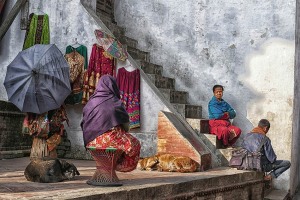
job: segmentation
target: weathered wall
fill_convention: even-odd
[[[257,1],[248,1],[234,0],[229,2],[224,0],[209,1],[200,0],[182,1],[184,0],[152,1],[122,0],[116,1],[116,20],[118,24],[127,28],[127,35],[139,41],[139,47],[143,50],[151,52],[151,61],[163,65],[165,75],[176,78],[176,85],[177,89],[189,91],[189,103],[203,105],[204,118],[207,116],[207,103],[212,95],[211,87],[217,83],[222,84],[226,87],[224,98],[237,110],[238,116],[234,121],[245,133],[252,129],[262,117],[268,118],[272,124],[269,135],[273,142],[274,147],[279,159],[291,159],[291,137],[293,86],[294,81],[293,74],[295,2],[291,0]],[[50,20],[51,43],[55,43],[63,53],[67,45],[74,43],[73,39],[77,37],[79,42],[87,46],[89,53],[95,40],[93,33],[94,29],[99,28],[95,22],[85,11],[78,0],[60,1],[51,0],[45,1],[31,0],[30,10],[34,11],[40,4],[42,11],[49,14]],[[19,15],[0,44],[0,82],[3,83],[7,66],[22,48],[25,32],[19,29]],[[151,133],[155,132],[157,123],[157,111],[164,107],[151,90],[142,80],[142,122],[144,126],[142,130]],[[68,130],[73,149],[83,150],[82,135],[78,124],[81,118],[81,106],[68,106],[68,113],[73,124]],[[276,187],[288,189],[289,172],[283,174],[280,179],[275,182]],[[0,100],[8,100],[3,84],[0,84]],[[15,1],[8,1],[6,13],[13,5]]]
[[[296,0],[296,23],[295,28],[296,26],[295,37],[295,61],[294,82],[294,99],[293,120],[293,125],[292,150],[291,155],[292,159],[291,168],[291,177],[293,177],[290,181],[291,188],[291,193],[294,194],[296,190],[297,191],[300,179],[300,173],[299,168],[300,160],[298,154],[300,146],[300,138],[299,134],[300,130],[300,91],[300,79],[299,81],[300,73],[300,50],[299,52],[300,46],[300,2]]]
[[[86,11],[84,7],[81,5],[80,0],[61,1],[51,0],[47,1],[31,0],[30,3],[29,13],[34,12],[38,12],[37,9],[39,6],[41,11],[49,15],[50,31],[50,42],[56,44],[59,49],[64,53],[67,45],[74,44],[74,38],[77,38],[78,42],[88,47],[88,58],[89,58],[92,46],[96,41],[93,30],[101,28]],[[135,131],[134,135],[139,138],[143,145],[141,156],[149,156],[156,153],[156,147],[152,145],[156,140],[156,133],[158,116],[158,112],[165,109],[165,107],[148,85],[141,78],[141,128]],[[14,59],[18,52],[22,50],[25,32],[20,30],[20,17],[19,14],[4,37],[0,44],[0,64],[1,68],[0,75],[0,100],[7,100],[7,95],[3,84],[6,72],[7,65]],[[87,154],[83,146],[82,132],[80,126],[80,122],[82,118],[82,105],[77,105],[75,106],[67,106],[67,111],[70,122],[70,126],[65,126],[72,146],[71,151],[65,156],[72,158],[84,158]],[[126,67],[130,70],[134,70],[129,62],[120,62],[117,67]],[[16,1],[8,1],[5,17]],[[85,2],[95,9],[95,1],[91,0],[85,0]]]
[[[189,91],[189,103],[203,105],[204,117],[207,117],[207,104],[212,95],[212,85],[221,84],[225,86],[224,98],[236,109],[238,117],[233,122],[242,128],[244,134],[256,126],[260,118],[266,118],[270,120],[272,126],[268,135],[272,139],[272,143],[279,159],[291,159],[291,145],[294,74],[294,57],[295,1],[289,0],[285,1],[279,0],[269,1],[215,0],[217,1],[197,0],[188,1],[180,0],[156,1],[124,0],[115,2],[115,18],[118,24],[126,28],[128,36],[138,40],[140,49],[151,52],[151,61],[164,66],[164,75],[171,77],[175,77],[177,89]],[[275,183],[278,188],[288,189],[289,172],[282,175]]]

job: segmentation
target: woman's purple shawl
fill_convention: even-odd
[[[109,75],[103,75],[100,79],[96,89],[94,93],[83,109],[83,119],[81,123],[81,127],[83,131],[84,145],[86,146],[90,142],[100,135],[112,128],[118,125],[129,122],[129,116],[121,100],[119,90],[115,78]]]

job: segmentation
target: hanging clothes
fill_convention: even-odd
[[[82,104],[86,104],[89,99],[89,98],[94,92],[96,84],[97,86],[98,81],[102,75],[110,75],[116,77],[115,64],[115,59],[106,52],[104,51],[103,47],[99,46],[95,43],[92,48],[92,51],[90,57],[87,73],[84,74],[84,80],[83,93]]]
[[[57,158],[56,148],[59,144],[61,140],[61,136],[63,135],[64,125],[64,121],[68,122],[67,115],[65,109],[62,105],[59,109],[52,110],[42,114],[27,113],[27,114],[23,123],[23,127],[22,132],[28,134],[34,137],[30,157],[31,160],[37,159],[52,158]]]
[[[131,129],[140,127],[140,73],[139,69],[135,69],[135,70],[130,72],[128,71],[123,67],[118,70],[117,78],[117,82],[120,92],[121,100],[122,100],[129,115],[130,119],[130,127]]]
[[[32,12],[29,16],[29,23],[26,31],[25,38],[23,46],[23,50],[24,50],[36,44],[50,44],[50,40],[49,23],[49,18],[47,14],[43,15],[37,15],[33,13]]]
[[[69,45],[66,48],[66,54],[73,52],[74,50],[84,57],[84,69],[87,69],[88,65],[87,49],[87,47],[83,45],[81,45],[75,48],[73,46]]]
[[[83,91],[83,82],[84,66],[85,58],[81,55],[74,49],[73,52],[69,53],[65,55],[65,58],[69,64],[70,68],[70,80],[72,91],[70,95],[64,100],[65,104],[70,104],[72,105],[81,103],[82,99]]]

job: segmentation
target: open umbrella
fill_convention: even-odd
[[[127,59],[128,55],[126,51],[124,49],[121,43],[115,38],[109,34],[106,33],[100,30],[95,30],[94,32],[98,42],[100,46],[102,46],[105,51],[111,55],[111,56],[123,61],[124,61]]]
[[[40,114],[50,110],[59,108],[63,103],[66,97],[70,94],[71,90],[69,75],[69,65],[60,51],[54,44],[46,45],[37,44],[25,50],[21,51],[11,63],[7,67],[7,71],[4,83],[8,96],[8,100],[18,107],[23,112],[30,112]]]

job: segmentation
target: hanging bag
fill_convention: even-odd
[[[255,152],[250,152],[244,148],[242,148],[234,149],[232,152],[232,156],[229,162],[229,166],[235,168],[236,168],[239,170],[247,170],[262,171],[261,162],[261,158],[262,154],[260,151],[266,140],[266,136],[264,136],[258,148]]]

